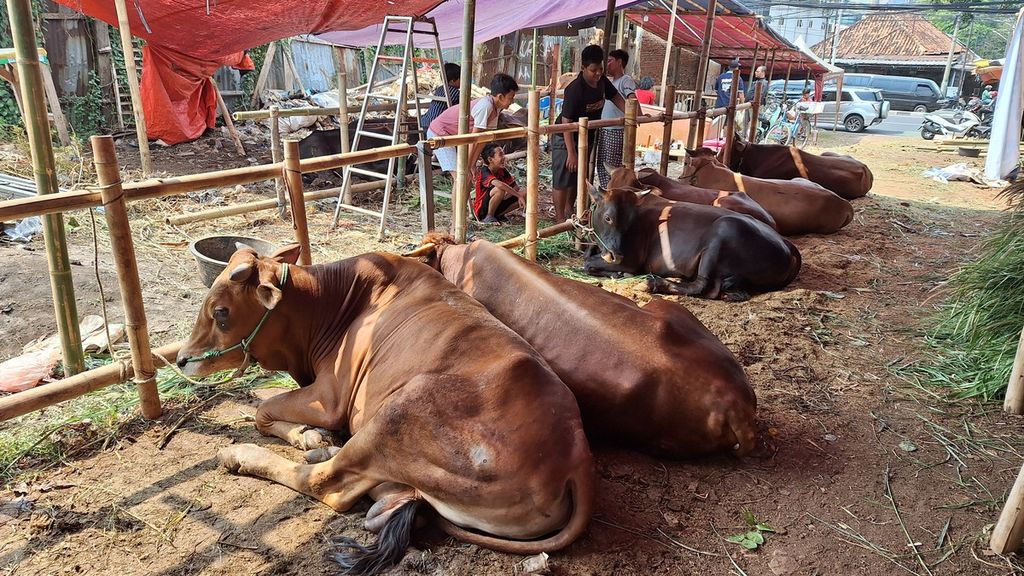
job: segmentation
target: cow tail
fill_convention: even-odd
[[[790,284],[795,279],[799,272],[802,265],[802,257],[797,247],[787,239],[783,237],[782,239],[790,250],[790,273],[785,280],[783,286]]]
[[[343,575],[375,575],[383,572],[400,562],[409,546],[416,515],[420,503],[419,499],[413,499],[398,507],[389,516],[374,542],[365,546],[358,543],[355,539],[347,537],[334,537],[331,543],[336,550],[329,555],[339,566]]]
[[[591,467],[586,466],[568,481],[568,489],[573,505],[570,517],[565,527],[549,538],[538,540],[510,540],[469,531],[452,523],[442,517],[437,518],[441,528],[449,535],[465,542],[501,552],[522,555],[529,555],[556,551],[566,547],[578,538],[585,530],[591,518],[596,489],[594,471]]]

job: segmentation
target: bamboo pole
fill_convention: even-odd
[[[284,171],[286,186],[288,191],[291,208],[293,226],[297,242],[301,245],[299,260],[300,265],[312,265],[310,241],[307,224],[307,217],[304,200],[302,174],[300,170],[298,140],[288,139],[284,141]]]
[[[216,84],[216,80],[211,78],[211,82],[215,93],[219,109],[223,118],[225,124],[236,146],[236,150],[240,156],[246,156],[246,152],[243,146],[238,132],[236,129],[229,110]]]
[[[990,546],[995,553],[1006,554],[1018,550],[1024,540],[1024,467],[1022,467],[1012,487],[990,538]]]
[[[29,0],[7,0],[23,104],[33,166],[34,179],[39,199],[50,195],[57,196],[59,191],[44,93],[43,82]],[[52,293],[65,373],[75,374],[85,369],[75,296],[62,215],[52,215],[43,219],[44,237]]]
[[[277,47],[277,42],[271,42],[265,54],[263,63],[257,80],[254,86],[253,92],[250,104],[251,107],[255,107],[260,99],[260,94],[264,87],[271,68]],[[236,120],[239,119],[236,115]]]
[[[567,221],[536,231],[536,237],[538,240],[572,230],[574,227],[574,222]],[[521,246],[527,243],[527,234],[523,234],[498,242],[497,245],[506,248],[512,248]],[[532,245],[536,247],[536,239]],[[530,244],[527,244],[527,249],[529,248]],[[535,260],[536,256],[532,259]]]
[[[536,73],[537,67],[538,34],[537,28],[533,28],[532,37],[531,71],[530,80],[531,86],[537,86],[537,81]]]
[[[1024,329],[1022,329],[1021,336],[1019,340],[1004,403],[1004,410],[1010,413],[1019,415],[1024,413]]]
[[[85,394],[111,385],[127,381],[132,367],[129,360],[117,360],[110,364],[34,388],[6,396],[0,398],[0,421],[5,421]],[[156,349],[151,356],[151,362],[163,364],[162,356],[172,362],[184,342],[179,341]]]
[[[538,129],[540,120],[539,92],[535,89],[530,91],[528,106],[527,167],[526,219],[524,237],[526,242],[525,251],[525,256],[528,260],[535,261],[537,257],[537,249],[536,245],[539,213],[538,209],[539,191],[540,134]]]
[[[664,106],[664,125],[661,152],[660,167],[660,172],[662,176],[667,176],[668,166],[670,159],[670,155],[672,140],[673,117],[675,97],[675,85],[669,85],[665,87],[666,100],[668,104]]]
[[[758,65],[757,63],[758,53],[760,48],[758,43],[755,44],[753,52],[751,70],[748,79],[747,85],[749,86],[754,80],[756,76],[756,69]],[[741,76],[741,75],[737,69],[737,76]]]
[[[749,142],[756,142],[756,138],[759,121],[757,116],[759,116],[763,84],[759,83],[755,85],[754,98],[751,108],[751,114],[752,118],[749,129],[747,138]]]
[[[244,214],[278,207],[278,200],[270,199],[239,204],[179,215],[165,218],[165,223],[177,226],[201,221],[205,221]],[[340,191],[340,187],[326,189],[303,193],[304,202],[308,203],[314,201],[330,198],[336,198]],[[383,189],[386,183],[382,181],[361,183],[352,185],[351,190],[355,192],[363,192]],[[410,181],[416,176],[410,174],[405,180]]]
[[[338,82],[339,120],[340,144],[342,153],[346,153],[351,151],[350,143],[349,124],[347,68],[345,59],[344,50],[339,47],[334,47],[334,53],[336,62]],[[342,195],[342,201],[346,204],[351,204],[352,198],[351,179],[348,180],[349,185],[344,191]]]
[[[678,6],[678,0],[673,0],[671,12],[669,15],[669,26],[661,80],[661,87],[660,94],[661,98],[660,103],[661,107],[666,107],[666,87],[668,83],[668,72],[672,51],[674,44],[674,32],[676,17]]]
[[[606,59],[608,57],[616,4],[616,0],[608,0],[605,15],[605,20],[603,32],[604,34],[602,45],[603,54]]]
[[[470,102],[469,92],[472,82],[475,17],[476,0],[465,0],[463,14],[463,32],[461,77],[460,82],[468,97],[460,98],[459,107],[459,134],[469,133]],[[456,242],[462,243],[466,242],[468,215],[468,196],[470,175],[474,167],[469,165],[469,145],[459,146],[457,154],[457,166],[455,186],[452,192],[452,219]]]
[[[282,162],[282,156],[280,130],[279,122],[280,110],[279,106],[273,105],[269,109],[271,124],[271,144],[272,162],[276,164]],[[287,205],[283,178],[279,176],[275,180],[275,190],[278,201],[278,215],[281,219],[285,219]]]
[[[588,162],[590,158],[589,147],[589,132],[588,128],[589,118],[582,115],[578,122],[578,156],[576,198],[576,215],[578,222],[583,219],[587,206],[587,201],[589,197],[588,191],[588,183],[587,178],[589,173],[588,166]],[[577,236],[575,244],[577,250],[582,249],[582,237]]]
[[[787,70],[784,82],[783,91],[783,99],[786,100],[787,98],[786,94],[788,88],[788,84],[790,80],[792,68],[792,62],[789,62],[787,66]]]
[[[717,7],[717,0],[708,0],[706,14],[704,36],[702,40],[691,110],[698,109],[704,111],[706,107],[703,102],[703,92],[707,77],[708,63],[710,56],[711,43],[714,27],[714,20]],[[695,149],[695,141],[698,136],[703,140],[704,124],[704,113],[698,117],[698,123],[691,123],[687,139],[687,149]]]
[[[134,51],[130,26],[125,0],[114,0],[118,21],[118,25],[124,58],[127,81],[129,86],[140,156],[142,173],[146,177],[153,173],[152,160],[148,142],[147,131],[139,86],[139,78],[134,57]]]
[[[120,288],[125,317],[125,329],[131,352],[134,381],[138,388],[141,411],[146,418],[155,419],[162,415],[162,410],[155,377],[156,373],[152,355],[138,269],[133,242],[114,144],[111,136],[91,136],[91,143],[95,167],[103,201]]]
[[[637,118],[638,103],[635,97],[631,95],[626,101],[624,124],[622,161],[624,166],[628,167],[631,171],[635,167]]]
[[[556,105],[558,86],[558,81],[561,74],[561,47],[560,43],[555,43],[552,50],[551,71],[549,102],[548,114],[549,120],[548,125],[554,125],[557,117],[556,109]]]
[[[481,143],[525,137],[528,133],[526,128],[516,127],[518,128],[509,128],[478,133],[470,133],[447,136],[430,139],[432,149]]]
[[[738,89],[739,83],[736,79],[740,76],[738,68],[734,74],[736,76],[731,84],[730,97],[730,102],[724,124],[725,133],[724,151],[722,161],[725,166],[729,166],[732,150],[733,143],[735,139],[735,120],[737,108]]]

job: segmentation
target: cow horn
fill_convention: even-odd
[[[643,190],[638,190],[636,191],[636,195],[641,198],[651,193],[652,189],[648,188]]]
[[[414,258],[425,256],[437,248],[436,244],[432,242],[428,242],[420,246],[409,252],[402,254],[403,257],[407,257]]]

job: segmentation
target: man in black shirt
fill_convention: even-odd
[[[576,78],[565,88],[562,107],[556,123],[573,123],[586,116],[591,122],[600,119],[606,98],[611,100],[620,110],[624,110],[625,102],[623,98],[604,74],[604,54],[601,46],[589,45],[581,53],[582,70]],[[581,159],[577,158],[577,131],[564,134],[554,134],[551,138],[552,170],[552,188],[556,222],[562,222],[575,212],[577,172]],[[593,146],[595,131],[588,131],[588,142]],[[586,159],[582,159],[585,168]]]

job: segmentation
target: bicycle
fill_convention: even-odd
[[[758,126],[755,135],[754,143],[764,143],[771,127],[777,124],[784,114],[784,110],[780,96],[770,93],[767,98],[759,113]]]
[[[807,111],[798,103],[786,110],[775,124],[770,127],[766,135],[765,140],[770,143],[785,145],[794,145],[800,148],[806,145],[811,129],[810,122],[807,117]]]

